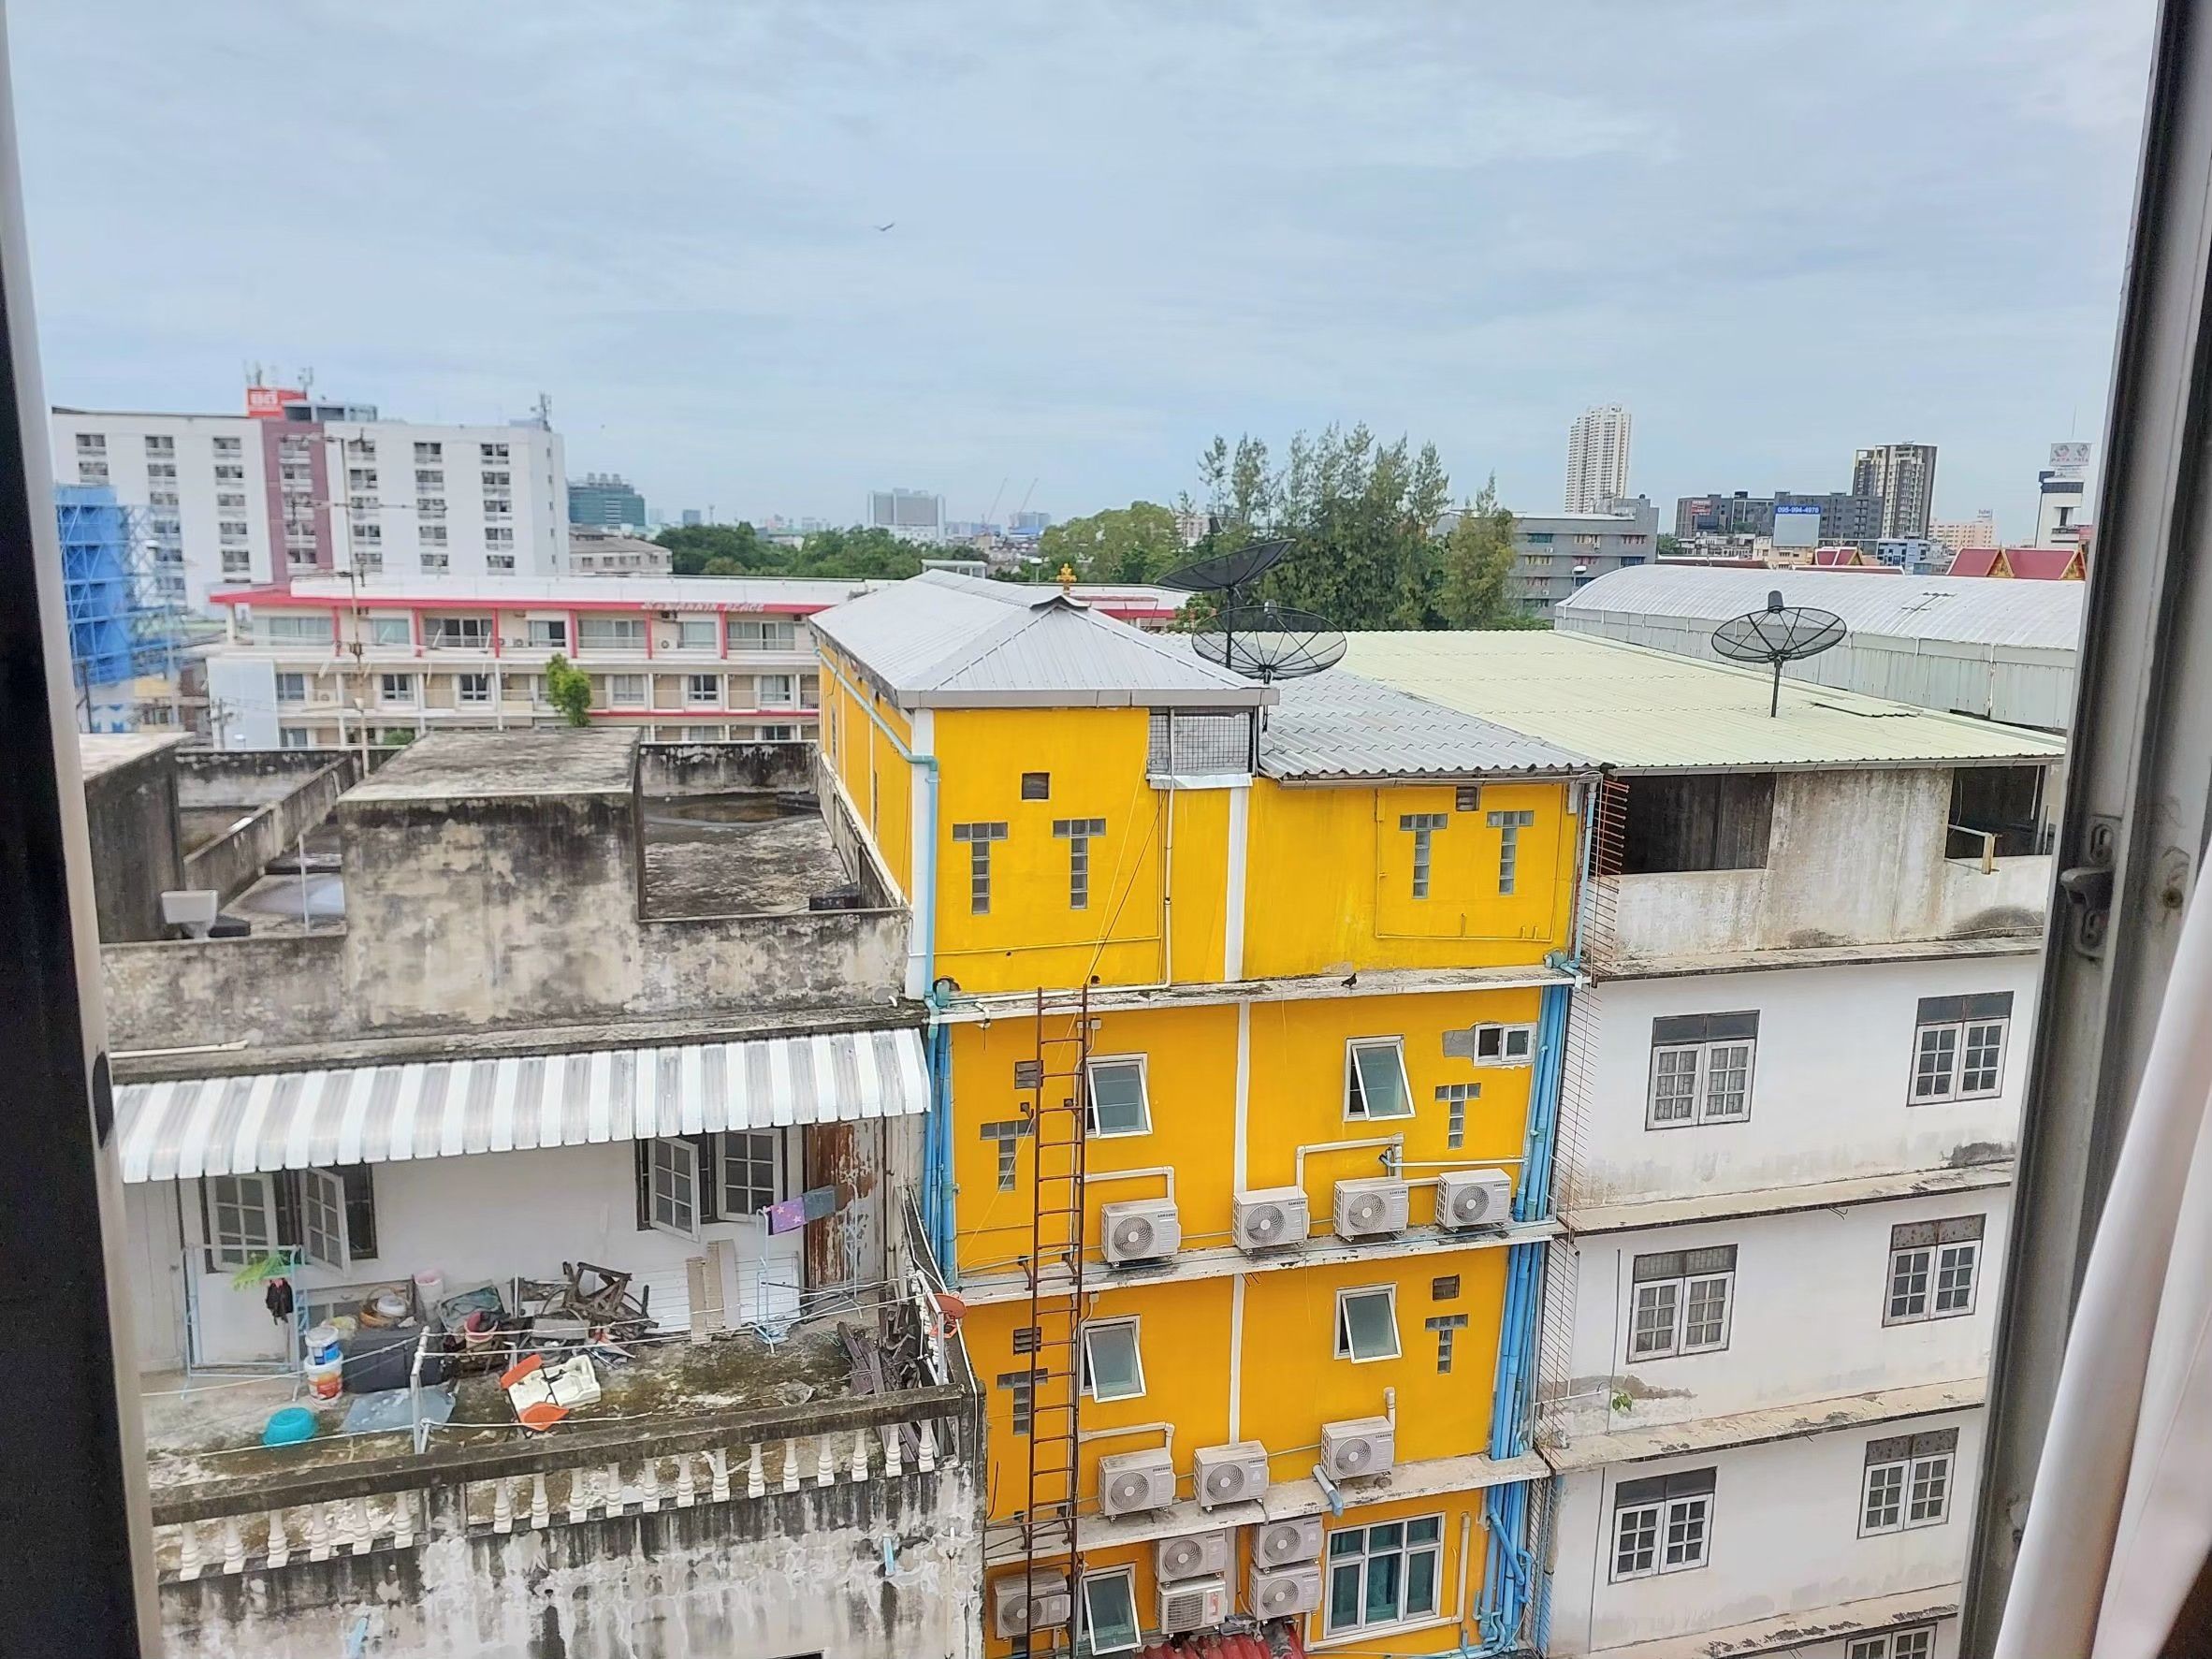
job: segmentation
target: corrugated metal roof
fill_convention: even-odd
[[[1260,746],[1260,771],[1277,779],[1568,774],[1594,770],[1586,758],[1491,721],[1340,668],[1277,685],[1282,701],[1268,714]]]
[[[929,1097],[919,1035],[899,1029],[706,1044],[289,1072],[127,1085],[115,1091],[123,1178],[134,1182],[382,1162],[921,1113]]]
[[[1811,767],[2059,758],[2063,742],[2050,735],[1784,680],[1778,719],[1768,716],[1768,675],[1583,636],[1547,632],[1354,633],[1345,663],[1359,674],[1614,766],[1633,770]]]
[[[1564,628],[1570,618],[1602,612],[1695,618],[1715,623],[1763,606],[1770,590],[1780,590],[1786,604],[1820,606],[1838,613],[1852,633],[1990,645],[2074,649],[2079,635],[2084,585],[1939,576],[1908,576],[1875,583],[1844,572],[1814,570],[1739,570],[1661,564],[1623,568],[1591,582],[1555,607]]]
[[[1046,588],[995,582],[934,570],[815,616],[812,625],[881,680],[905,706],[1250,706],[1274,700],[1265,688]]]

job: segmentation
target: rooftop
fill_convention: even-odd
[[[1623,770],[1771,769],[2056,761],[2064,749],[2059,736],[1783,679],[1778,717],[1769,718],[1770,677],[1763,670],[1702,662],[1624,644],[1551,632],[1354,633],[1344,662],[1358,674]]]
[[[191,741],[190,734],[168,732],[149,732],[129,734],[80,734],[78,740],[81,776],[87,781]]]
[[[1270,690],[1196,657],[1187,648],[1146,634],[1050,586],[1004,583],[932,571],[863,596],[816,618],[816,629],[861,664],[905,706],[1249,706],[1275,701]]]
[[[1260,772],[1276,779],[1449,777],[1579,773],[1593,769],[1581,756],[1505,726],[1341,669],[1277,684],[1280,704],[1268,714],[1260,746]]]
[[[355,583],[342,577],[300,577],[288,589],[243,588],[222,590],[210,595],[217,603],[272,607],[359,603],[459,610],[487,607],[641,605],[698,610],[805,612],[839,604],[884,583],[856,578],[731,577],[657,575],[633,577],[597,575],[488,578],[480,590],[457,589],[451,582],[424,582],[399,576],[366,578]]]
[[[631,793],[633,787],[638,735],[629,729],[598,726],[580,728],[440,731],[420,737],[343,797],[346,806],[507,796]]]

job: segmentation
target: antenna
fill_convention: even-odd
[[[1193,648],[1199,654],[1249,678],[1265,683],[1319,673],[1339,662],[1346,651],[1346,636],[1316,614],[1272,604],[1226,608],[1218,614],[1214,628],[1192,635]]]
[[[1819,607],[1785,606],[1780,590],[1770,590],[1766,607],[1724,621],[1712,632],[1711,646],[1717,655],[1735,662],[1770,663],[1773,678],[1769,718],[1778,717],[1780,683],[1784,663],[1815,656],[1842,642],[1846,631],[1840,616]]]

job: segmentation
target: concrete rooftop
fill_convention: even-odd
[[[188,733],[150,732],[128,734],[80,734],[78,738],[81,775],[87,781],[170,748],[179,747],[193,740]]]
[[[342,798],[347,805],[521,796],[632,793],[637,733],[623,728],[599,727],[435,732],[418,738]]]

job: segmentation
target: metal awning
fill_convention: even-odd
[[[911,1028],[815,1035],[785,1039],[284,1072],[126,1085],[116,1092],[123,1179],[139,1182],[567,1146],[646,1138],[919,1114],[927,1108],[928,1087],[920,1038]]]

